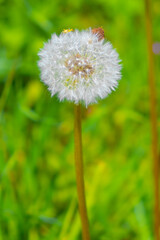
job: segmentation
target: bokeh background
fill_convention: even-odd
[[[64,29],[72,28],[85,29],[89,27],[96,27],[103,26],[107,40],[111,41],[119,53],[123,64],[122,77],[118,89],[105,99],[87,109],[83,108],[83,145],[85,169],[86,194],[92,240],[153,240],[153,207],[154,203],[153,164],[151,152],[151,137],[150,128],[147,48],[144,0],[138,0],[127,1],[123,0],[53,0],[40,1],[36,0],[0,0],[0,195],[0,240],[81,240],[81,229],[77,203],[76,185],[75,178],[73,128],[74,123],[73,104],[66,102],[60,103],[56,97],[51,98],[47,89],[40,80],[37,64],[38,58],[37,54],[43,43],[48,40],[53,32],[59,33]],[[154,42],[160,41],[160,0],[152,0],[153,38]],[[156,78],[156,84],[158,103],[160,103],[160,56],[154,54]],[[160,126],[160,114],[158,123]],[[160,109],[158,104],[158,114]]]

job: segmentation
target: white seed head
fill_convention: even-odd
[[[121,77],[121,72],[120,74],[121,67],[118,53],[113,48],[110,42],[104,42],[104,39],[99,39],[99,36],[90,29],[83,31],[74,30],[76,31],[63,32],[58,36],[54,33],[51,38],[44,46],[38,54],[40,58],[38,65],[41,71],[41,79],[48,87],[52,96],[57,93],[60,100],[66,99],[75,103],[84,102],[86,106],[97,101],[98,98],[105,98],[118,85],[118,81]]]

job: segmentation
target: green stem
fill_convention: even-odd
[[[158,132],[157,119],[156,98],[155,76],[154,69],[154,63],[152,47],[152,28],[150,12],[151,7],[150,0],[145,0],[146,17],[146,21],[147,41],[148,54],[149,72],[149,79],[150,99],[150,116],[151,120],[152,140],[152,145],[153,165],[154,182],[155,202],[154,210],[155,222],[155,240],[159,240],[159,229],[160,225],[159,214],[159,168],[158,144]]]
[[[82,227],[82,232],[83,240],[90,240],[89,227],[88,219],[87,215],[87,211],[85,199],[84,176],[83,171],[83,164],[82,149],[82,145],[81,126],[81,106],[79,105],[75,105],[75,127],[74,131],[75,149],[75,165],[76,173],[77,189],[78,197],[79,209]]]

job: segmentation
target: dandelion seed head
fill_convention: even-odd
[[[110,42],[104,42],[104,31],[99,28],[94,30],[89,29],[81,31],[71,29],[65,30],[58,36],[54,33],[51,38],[43,47],[38,54],[40,58],[38,65],[41,71],[41,80],[47,85],[52,96],[58,94],[60,101],[66,99],[75,103],[84,102],[86,106],[97,101],[98,98],[104,99],[113,90],[117,87],[118,81],[121,77],[121,72],[120,74],[121,67],[118,53],[113,48]]]

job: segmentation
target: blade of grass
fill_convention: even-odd
[[[15,62],[12,67],[12,68],[9,73],[5,84],[4,89],[1,96],[0,101],[0,114],[4,108],[9,92],[12,84],[13,78],[14,80],[15,70]]]

